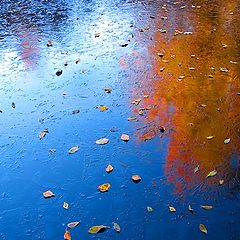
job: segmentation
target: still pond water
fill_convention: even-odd
[[[79,221],[81,225],[69,230],[73,240],[82,239],[165,240],[228,239],[235,240],[240,239],[240,96],[240,2],[236,0],[225,1],[219,0],[152,1],[147,0],[1,0],[0,7],[0,152],[0,238],[10,240],[22,239],[29,240],[36,239],[49,240],[62,239],[69,222]],[[95,225],[105,225],[111,227],[98,234],[89,234],[88,229]],[[110,190],[101,194],[98,189],[98,185],[110,183]],[[108,137],[109,143],[105,145],[97,145],[95,140]],[[56,195],[52,198],[45,199],[42,192],[50,190]],[[140,183],[134,183],[130,177],[136,174],[141,176]],[[40,141],[38,134],[48,127],[48,133]],[[79,146],[79,150],[72,155],[67,151],[74,146]],[[130,138],[128,142],[121,141],[121,134],[127,134]],[[113,221],[122,228],[118,234],[113,228]],[[114,170],[108,174],[105,169],[110,162]],[[200,231],[199,224],[203,224],[207,230],[207,235]],[[101,112],[97,106],[108,106],[107,110]],[[103,88],[112,88],[111,93],[104,92]],[[175,207],[176,212],[169,212],[169,206]],[[68,209],[63,208],[63,202],[68,202]],[[213,206],[208,211],[200,206]],[[149,212],[146,207],[150,207],[154,210]],[[55,75],[61,69],[62,75]],[[214,176],[206,177],[211,172]],[[189,204],[193,210],[189,212]]]

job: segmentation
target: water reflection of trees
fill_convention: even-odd
[[[162,12],[161,14],[167,15],[171,24],[165,22],[160,18],[156,18],[156,24],[158,28],[166,27],[169,33],[165,34],[158,31],[154,34],[152,43],[148,48],[155,57],[152,68],[148,75],[148,83],[142,82],[143,92],[147,93],[150,86],[149,98],[143,99],[142,106],[150,105],[154,108],[147,112],[145,123],[148,127],[138,136],[143,140],[148,136],[158,135],[158,130],[161,125],[167,126],[170,137],[165,169],[169,181],[174,183],[178,192],[182,191],[202,182],[213,185],[219,185],[219,180],[224,178],[225,184],[238,183],[238,177],[240,154],[239,136],[240,132],[240,118],[239,114],[240,98],[237,94],[240,90],[240,77],[239,64],[233,64],[239,60],[239,32],[237,28],[239,24],[239,8],[237,1],[233,0],[227,3],[220,1],[205,1],[199,2],[193,7],[182,9],[177,5],[168,12]],[[216,177],[206,180],[206,174],[216,168],[218,172]],[[176,29],[182,32],[192,30],[192,35],[182,35],[172,36]],[[225,145],[223,141],[227,137],[231,138],[231,142]],[[219,70],[224,66],[230,71],[225,73]],[[199,164],[199,172],[194,173],[194,168]],[[165,53],[163,59],[158,56],[159,52]],[[163,72],[158,71],[162,66],[166,67]],[[212,140],[207,140],[206,136],[214,136]],[[203,188],[209,184],[205,184],[200,188]],[[198,4],[201,8],[195,8]],[[190,70],[193,66],[194,70]]]

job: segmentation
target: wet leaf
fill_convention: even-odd
[[[175,29],[174,35],[176,36],[183,33],[182,31],[176,30]]]
[[[50,153],[55,153],[56,151],[56,149],[52,149],[54,148],[50,149],[49,150]]]
[[[207,230],[205,226],[203,224],[199,224],[199,227],[200,231],[204,233],[205,234],[207,234]]]
[[[228,144],[230,142],[230,138],[228,138],[224,140],[224,144]]]
[[[129,136],[126,134],[122,134],[121,137],[122,140],[126,142],[130,141],[129,140]]]
[[[69,231],[67,229],[64,234],[64,240],[71,240],[71,236]]]
[[[46,128],[38,134],[40,135],[38,136],[40,140],[45,137],[48,132],[49,134],[48,128]]]
[[[190,67],[189,70],[195,70],[195,68],[194,67]]]
[[[81,60],[79,58],[75,60],[76,65],[77,64],[80,63]]]
[[[112,165],[109,164],[106,168],[106,172],[109,173],[112,171],[113,171],[113,169]]]
[[[100,145],[104,145],[108,143],[109,141],[110,140],[106,138],[102,138],[97,140],[96,139],[96,144]]]
[[[72,111],[72,114],[76,114],[80,113],[80,110],[78,109],[76,109]]]
[[[64,72],[61,70],[57,70],[56,73],[57,76],[59,76]]]
[[[98,188],[100,192],[104,192],[108,191],[111,185],[108,183],[104,183],[106,184],[103,184],[99,186],[98,187]]]
[[[199,165],[197,165],[194,169],[194,171],[195,173],[199,171]]]
[[[75,146],[71,148],[70,148],[68,152],[70,154],[72,154],[78,151],[79,150],[79,146]]]
[[[116,232],[120,233],[121,232],[121,228],[120,227],[117,223],[113,222],[113,225]]]
[[[190,32],[184,32],[184,35],[192,35],[194,33]]]
[[[141,177],[138,175],[134,175],[131,177],[133,182],[137,183],[141,181]]]
[[[48,39],[47,44],[48,47],[53,46],[52,42],[53,41],[49,40]]]
[[[63,208],[66,209],[68,209],[69,205],[67,202],[64,202],[63,204]]]
[[[201,209],[202,208],[206,210],[209,210],[213,208],[213,206],[207,205],[201,205]]]
[[[102,105],[101,106],[97,106],[97,108],[101,111],[99,112],[103,112],[107,110],[108,110],[108,106]]]
[[[13,101],[11,105],[12,105],[12,108],[16,108],[16,105]]]
[[[103,90],[107,93],[111,93],[112,89],[113,88],[104,88]]]
[[[100,37],[100,33],[96,33],[94,34],[95,38]]]
[[[168,207],[170,212],[176,212],[176,209],[172,206],[170,206]]]
[[[216,175],[218,173],[216,172],[218,171],[214,170],[210,172],[209,172],[207,176],[207,178],[210,177],[212,177]]]
[[[165,67],[161,67],[160,70],[160,72],[163,72],[165,69]]]
[[[149,206],[147,206],[147,210],[148,212],[152,212],[153,210],[153,208]]]
[[[43,192],[44,199],[45,198],[50,198],[55,196],[55,195],[52,191],[48,190],[49,191]]]
[[[226,67],[222,67],[221,66],[220,71],[223,72],[227,73],[229,71]]]
[[[134,117],[130,117],[129,116],[128,121],[133,121],[137,119]]]
[[[122,47],[127,47],[128,45],[128,43],[124,43],[119,45]]]
[[[140,103],[141,99],[134,99],[133,101],[132,99],[132,104],[138,105]]]
[[[210,136],[206,137],[208,140],[210,140],[214,138],[214,136]]]
[[[194,213],[194,210],[193,209],[189,204],[188,209],[191,213]]]
[[[72,229],[76,227],[81,223],[77,221],[76,222],[72,222],[68,223],[68,225],[67,226]]]
[[[68,61],[64,62],[64,66],[68,66],[68,62],[66,62]]]
[[[102,225],[98,225],[96,226],[91,227],[88,231],[88,233],[93,234],[105,231],[105,230],[110,227]]]
[[[220,181],[219,179],[219,184],[222,185],[224,184],[224,180],[222,178]]]
[[[139,115],[143,115],[143,110],[141,108],[138,112]]]
[[[160,126],[159,129],[160,132],[163,133],[165,132],[166,128],[164,126]]]
[[[165,29],[160,29],[159,31],[162,33],[166,33],[168,31]]]

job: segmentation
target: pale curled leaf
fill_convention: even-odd
[[[131,177],[133,182],[137,183],[141,181],[141,177],[138,175],[134,175]]]
[[[68,225],[68,228],[70,228],[72,229],[76,227],[81,223],[77,221],[76,222],[72,222],[68,223],[67,227]]]
[[[206,137],[208,140],[210,140],[214,138],[214,136],[210,136]]]
[[[55,196],[55,195],[52,191],[48,190],[49,191],[43,192],[44,199],[45,198],[50,198]]]
[[[78,151],[79,150],[79,146],[75,146],[71,148],[70,148],[68,152],[70,154],[72,154]]]
[[[153,210],[153,208],[149,206],[147,206],[147,210],[148,212],[152,212]]]
[[[194,171],[195,173],[199,171],[199,165],[197,165],[194,169]]]
[[[168,207],[170,212],[176,212],[176,209],[172,206],[170,206]]]
[[[40,140],[45,137],[48,132],[49,134],[48,128],[45,128],[44,130],[40,132],[38,136]]]
[[[224,144],[228,144],[230,142],[230,138],[228,138],[224,140]]]
[[[66,202],[63,203],[63,208],[66,209],[70,208],[69,207],[69,204]]]
[[[130,141],[129,140],[129,136],[126,134],[122,134],[121,136],[121,140],[125,141],[126,142]]]
[[[199,227],[200,231],[204,233],[205,234],[207,234],[207,230],[205,226],[203,224],[199,224]]]
[[[104,145],[108,143],[109,141],[110,140],[106,138],[102,138],[97,140],[96,139],[96,144],[100,145]]]
[[[214,170],[210,172],[209,172],[207,176],[207,178],[210,177],[212,177],[216,175],[218,173],[216,172],[218,171]]]
[[[206,209],[204,210],[209,210],[213,208],[213,206],[209,205],[201,205],[201,208]]]
[[[109,189],[111,185],[109,183],[105,183],[103,184],[99,186],[98,185],[98,190],[101,192],[107,192]]]
[[[120,233],[121,232],[121,228],[120,228],[119,224],[118,224],[114,222],[113,221],[113,225],[116,232]]]
[[[194,210],[189,204],[188,209],[191,213],[194,213]]]

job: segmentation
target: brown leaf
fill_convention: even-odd
[[[48,190],[49,191],[43,192],[44,199],[45,198],[50,198],[55,196],[55,195],[52,191]]]
[[[107,226],[102,225],[99,225],[91,227],[88,231],[88,233],[93,234],[101,232],[103,232],[106,228],[110,228]]]
[[[67,229],[64,234],[64,240],[71,240],[71,236],[69,231]]]
[[[79,146],[75,146],[71,148],[70,148],[68,152],[70,154],[72,154],[78,151],[79,150]]]
[[[48,47],[53,46],[52,42],[53,41],[49,40],[48,39],[47,44]]]
[[[76,222],[72,222],[68,223],[68,225],[67,226],[72,229],[76,227],[81,223],[77,221]]]
[[[112,171],[113,171],[113,169],[112,165],[109,164],[106,168],[106,172],[109,173]]]
[[[205,234],[207,234],[207,230],[205,226],[203,224],[199,224],[199,227],[200,231],[204,233]]]
[[[121,137],[122,140],[126,142],[130,141],[129,140],[129,136],[126,134],[122,134]]]
[[[99,186],[98,185],[98,189],[100,192],[104,192],[108,191],[111,185],[108,183],[104,183],[106,184],[103,184]]]
[[[121,228],[120,227],[117,223],[113,222],[113,225],[116,232],[120,233],[121,232]]]
[[[134,175],[131,177],[133,182],[137,183],[141,181],[141,177],[138,175]]]

